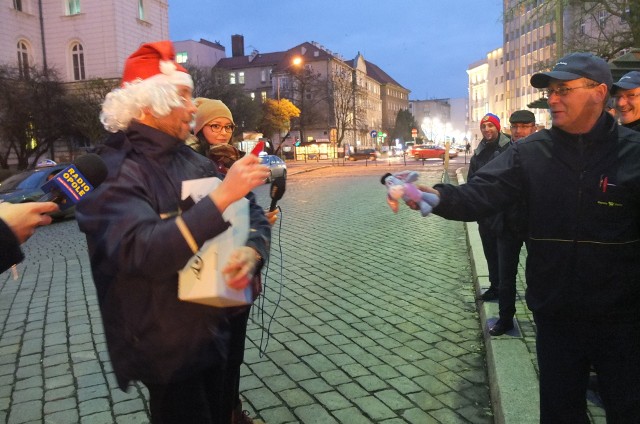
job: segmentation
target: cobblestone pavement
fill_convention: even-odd
[[[384,166],[331,169],[291,176],[282,203],[282,227],[276,229],[263,309],[253,314],[241,387],[246,408],[269,423],[493,423],[480,325],[475,305],[463,224],[436,218],[425,219],[404,207],[395,216],[385,203],[385,189],[379,182]],[[134,385],[127,394],[116,388],[108,358],[83,236],[72,219],[42,229],[23,246],[28,258],[19,266],[20,278],[13,282],[9,272],[0,275],[0,423],[148,423],[146,390]],[[438,166],[422,166],[427,183],[439,179]],[[268,185],[256,190],[262,204],[268,205]],[[264,355],[258,349],[267,342],[261,328],[269,326],[270,336]]]

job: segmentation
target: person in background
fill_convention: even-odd
[[[185,69],[176,63],[173,45],[168,40],[144,44],[126,60],[121,86],[107,94],[101,113],[101,120],[107,130],[114,134],[97,149],[109,170],[108,179],[77,206],[76,215],[79,227],[86,235],[94,282],[98,296],[109,354],[118,385],[124,391],[132,380],[140,380],[149,390],[151,420],[154,424],[179,423],[228,424],[232,418],[224,413],[222,384],[229,332],[219,308],[178,300],[178,273],[203,244],[229,228],[222,215],[229,205],[244,197],[248,197],[251,227],[261,230],[250,233],[247,244],[234,249],[228,263],[221,268],[229,287],[244,289],[260,270],[269,251],[270,226],[250,191],[263,183],[270,171],[252,154],[237,161],[225,176],[220,175],[211,161],[195,152],[185,144],[196,109],[192,99],[193,81]],[[193,205],[181,201],[182,181],[217,176],[223,180],[212,192]]]
[[[636,131],[640,131],[640,71],[631,71],[622,76],[618,82],[614,83],[611,89],[611,95],[614,101],[614,105],[620,122],[625,127],[630,128]]]
[[[48,214],[59,210],[58,205],[52,202],[39,202],[16,204],[2,202],[0,205],[0,272],[3,272],[24,259],[24,256],[20,248],[20,244],[24,243],[27,239],[33,235],[37,227],[47,225],[51,223],[52,219]]]
[[[421,190],[439,194],[440,202],[433,212],[448,219],[471,221],[483,215],[500,211],[523,196],[527,206],[528,227],[526,276],[527,280],[526,299],[536,325],[536,345],[540,384],[540,422],[544,424],[567,423],[588,423],[586,396],[591,364],[597,373],[599,389],[608,423],[640,423],[640,283],[640,133],[621,126],[604,109],[613,82],[608,62],[590,53],[572,53],[560,59],[551,71],[534,74],[530,81],[535,88],[545,89],[553,127],[539,131],[514,145],[478,172],[465,184],[458,186],[438,184],[433,188],[420,185]]]
[[[521,200],[518,203],[509,207],[501,213],[502,217],[502,228],[498,235],[497,243],[499,268],[499,294],[498,298],[499,308],[499,318],[489,331],[492,336],[501,335],[514,328],[513,319],[515,315],[516,284],[517,270],[521,248],[526,236],[526,217]],[[512,144],[530,135],[536,131],[535,116],[530,110],[516,110],[509,118]]]
[[[246,154],[230,144],[235,126],[231,112],[227,106],[220,100],[201,98],[195,98],[196,111],[194,131],[200,150],[214,162],[221,173],[226,174],[234,163]],[[241,366],[243,362],[247,328],[251,305],[223,308],[230,328],[229,348],[227,364],[225,371],[224,407],[227,408],[232,417],[232,424],[241,424],[262,423],[262,421],[250,418],[247,411],[243,410],[239,387],[241,375]],[[259,293],[261,286],[260,274],[253,276],[254,292]],[[277,218],[276,211],[266,213],[269,220],[272,225]]]
[[[479,143],[471,158],[467,178],[468,182],[478,170],[488,163],[510,145],[510,139],[500,131],[501,129],[499,117],[491,113],[487,113],[480,121],[480,128],[483,138]],[[499,216],[490,216],[478,219],[478,228],[482,243],[484,254],[487,262],[489,274],[490,286],[480,297],[483,301],[488,301],[497,299],[499,294],[499,269],[497,239],[497,235],[501,228],[496,228],[500,223]]]

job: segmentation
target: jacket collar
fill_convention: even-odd
[[[556,127],[552,126],[550,130],[553,135],[565,140],[581,140],[583,143],[588,144],[602,140],[604,136],[608,139],[617,129],[617,122],[610,114],[603,111],[593,127],[589,132],[582,134],[570,134]]]

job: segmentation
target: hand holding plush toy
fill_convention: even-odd
[[[439,204],[439,198],[436,194],[423,192],[412,183],[417,180],[419,176],[418,172],[414,171],[404,171],[394,174],[387,173],[381,178],[381,183],[387,187],[387,202],[395,214],[399,208],[398,204],[400,199],[406,201],[414,201],[419,207],[423,217],[431,213],[432,209]]]

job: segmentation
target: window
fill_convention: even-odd
[[[14,9],[18,11],[23,11],[22,2],[22,0],[13,0]]]
[[[188,58],[188,54],[185,50],[185,52],[178,52],[176,55],[176,63],[182,64],[187,62]]]
[[[30,68],[29,59],[29,54],[27,44],[23,41],[19,41],[17,44],[17,50],[18,62],[19,74],[21,78],[25,79],[29,79],[29,66]]]
[[[232,85],[236,84],[236,74],[234,73],[229,73],[229,84],[233,84]]]
[[[67,11],[67,15],[73,15],[78,14],[81,12],[80,7],[80,0],[67,0],[66,4],[67,8],[66,13]]]
[[[86,79],[85,75],[84,56],[82,44],[76,43],[72,47],[71,52],[72,50],[73,75],[74,81],[84,80]]]
[[[267,98],[267,93],[266,91],[262,91],[261,94],[261,101],[262,103],[266,102]]]
[[[144,2],[143,0],[139,0],[138,3],[138,17],[140,20],[144,20],[145,19]]]
[[[244,72],[239,72],[238,75],[238,84],[244,84],[245,82],[245,77]]]
[[[251,100],[254,101],[255,101],[256,96],[255,93],[256,92],[251,92],[250,95]]]
[[[262,70],[261,71],[261,82],[266,82],[267,78],[267,71],[268,70],[264,69]]]

